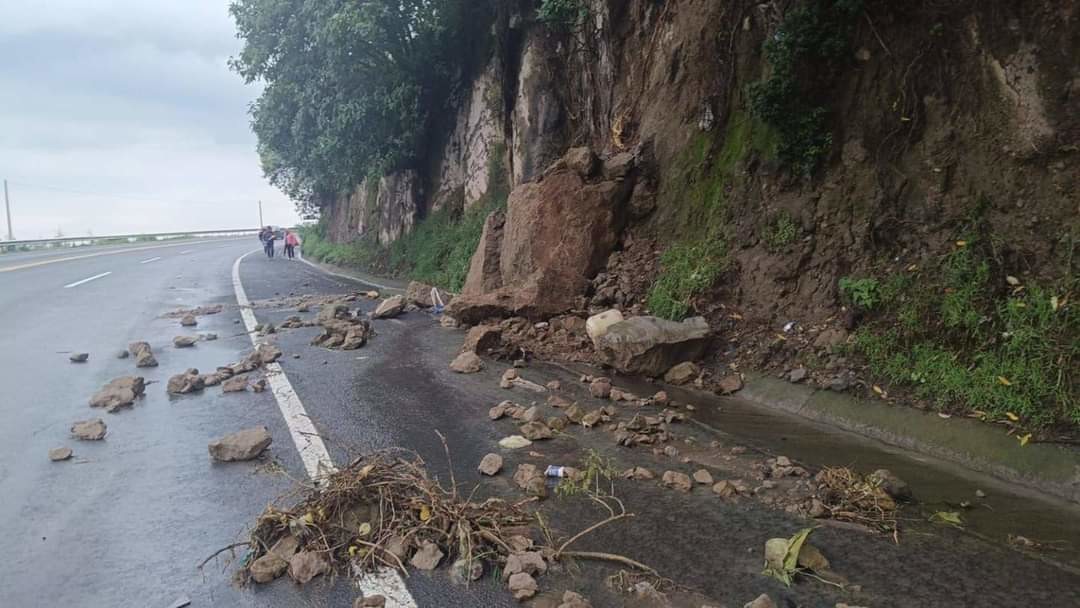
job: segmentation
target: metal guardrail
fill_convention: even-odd
[[[207,237],[258,234],[259,227],[238,229],[195,231],[184,231],[161,233],[151,233],[93,236],[65,237],[46,239],[32,239],[8,241],[0,241],[0,250],[8,251],[16,249],[30,249],[85,246],[108,241],[128,241],[128,242],[169,240],[187,237],[200,238]]]

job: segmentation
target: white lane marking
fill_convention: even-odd
[[[267,378],[300,456],[310,477],[314,480],[335,470],[328,452],[281,366],[275,362],[267,366]],[[399,573],[392,569],[382,569],[372,573],[353,572],[358,577],[357,585],[364,595],[384,595],[387,608],[418,608]],[[262,250],[254,250],[240,256],[234,263],[232,269],[232,279],[235,293],[245,327],[253,344],[256,345],[260,342],[255,328],[257,321],[240,279],[239,271],[241,262],[247,256]]]
[[[161,256],[156,256],[158,257],[154,257],[138,262],[141,264],[145,264],[153,262],[162,259]]]
[[[65,289],[75,287],[89,282],[112,274],[112,271],[108,271],[65,285],[64,286]]]
[[[300,261],[314,268],[323,273],[374,287],[379,289],[401,293],[402,289],[388,286],[364,279],[362,279],[344,274],[335,272],[324,268],[307,260],[302,257],[297,257]]]
[[[180,255],[184,255],[188,254],[192,252],[192,250],[187,250],[179,252]]]
[[[178,243],[112,250],[60,258],[52,258],[36,262],[33,262],[5,267],[0,267],[0,273],[14,271],[56,263],[116,254],[156,249],[188,245],[191,243],[184,243]],[[229,242],[243,240],[248,240],[248,237],[208,240],[207,243],[214,243]]]

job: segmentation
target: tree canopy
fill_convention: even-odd
[[[460,76],[474,34],[490,23],[491,5],[487,1],[468,0],[235,0],[229,7],[244,47],[229,65],[248,82],[263,82],[263,93],[249,108],[263,169],[270,182],[300,203],[316,201],[322,195],[347,191],[367,175],[401,168],[416,162],[431,121],[431,110],[444,107],[448,91]]]

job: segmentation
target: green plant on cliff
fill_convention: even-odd
[[[813,100],[824,98],[823,92],[838,66],[847,55],[855,22],[862,9],[862,0],[812,0],[790,10],[774,35],[764,43],[764,53],[772,71],[768,77],[749,86],[747,91],[751,113],[776,129],[779,139],[777,152],[779,160],[789,166],[798,174],[809,175],[817,168],[831,145],[832,137],[827,124],[828,111],[824,104]]]
[[[553,27],[560,28],[569,28],[580,22],[588,13],[588,6],[581,0],[542,0],[536,14],[538,20]]]
[[[876,310],[868,322],[856,333],[856,348],[866,357],[874,374],[895,384],[909,387],[916,395],[941,408],[981,412],[992,419],[1017,420],[1032,428],[1062,423],[1080,424],[1080,399],[1075,371],[1080,358],[1080,311],[1068,299],[1078,286],[1074,278],[1052,287],[1029,284],[995,271],[988,244],[967,236],[950,252],[924,267],[891,275],[879,283],[872,278],[849,282],[847,289],[854,301],[873,280],[872,304],[863,308]]]
[[[682,320],[692,309],[692,299],[712,286],[725,267],[726,246],[723,240],[715,236],[708,236],[696,240],[677,243],[668,248],[660,258],[661,271],[649,293],[647,302],[649,309],[654,315],[671,320]]]

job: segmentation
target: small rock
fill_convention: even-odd
[[[669,403],[669,399],[668,394],[664,391],[659,391],[653,395],[652,400],[654,404],[659,405],[665,405]]]
[[[48,456],[51,461],[63,461],[71,458],[73,454],[72,448],[66,447],[61,447],[53,448],[48,451]]]
[[[782,455],[777,457],[775,462],[776,466],[781,467],[788,467],[793,466],[792,461],[787,457]]]
[[[729,374],[720,380],[718,384],[718,392],[723,395],[735,393],[743,388],[743,382],[742,377],[738,374]]]
[[[222,389],[223,393],[230,393],[247,391],[248,385],[248,379],[244,376],[235,376],[222,383]]]
[[[203,333],[205,334],[200,334],[200,338],[205,341],[215,341],[218,339],[218,335],[215,333]]]
[[[837,392],[843,392],[849,389],[851,385],[851,377],[847,374],[842,374],[832,378],[829,382],[828,387],[831,390]]]
[[[675,489],[682,492],[691,492],[692,484],[690,477],[683,473],[669,470],[664,472],[662,478],[662,482],[664,486]]]
[[[444,554],[435,543],[428,541],[424,541],[419,550],[415,553],[410,561],[411,565],[421,570],[434,570],[442,560]]]
[[[731,483],[725,480],[717,482],[712,486],[712,492],[723,498],[727,498],[736,494],[736,489]]]
[[[239,431],[225,436],[213,441],[208,444],[208,450],[211,457],[215,460],[223,462],[234,461],[244,461],[253,459],[263,452],[272,442],[272,438],[264,425]]]
[[[518,449],[532,445],[531,441],[520,435],[512,435],[502,439],[498,442],[500,446],[506,449]]]
[[[386,299],[381,302],[372,314],[372,319],[379,319],[396,317],[404,311],[405,305],[405,298],[399,294]]]
[[[187,327],[196,326],[197,324],[197,320],[195,316],[191,313],[187,313],[181,318],[180,322],[181,326]]]
[[[472,559],[470,560],[461,558],[455,561],[451,566],[450,578],[453,582],[460,585],[479,580],[483,575],[484,570],[482,561],[478,559]]]
[[[664,447],[663,454],[671,458],[675,458],[679,455],[679,450],[674,446],[669,445]]]
[[[291,355],[293,359],[300,359],[301,357],[302,356],[298,353],[295,353]]]
[[[527,409],[524,414],[522,418],[525,422],[533,422],[541,419],[541,414],[538,407],[534,405]],[[529,436],[525,433],[526,437]]]
[[[623,472],[623,477],[628,479],[643,480],[650,480],[655,478],[654,473],[648,469],[641,467],[634,467]]]
[[[711,474],[708,470],[704,469],[700,469],[694,472],[693,477],[694,481],[700,484],[709,485],[713,485],[713,478]]]
[[[552,391],[556,391],[560,390],[561,386],[560,381],[556,380],[552,380],[546,383],[546,388]]]
[[[633,591],[634,595],[637,599],[646,601],[654,604],[667,605],[663,595],[658,591],[652,583],[645,581],[637,582],[633,587]]]
[[[79,353],[74,353],[69,356],[69,360],[74,363],[82,363],[87,361],[89,357],[89,353],[81,352]]]
[[[808,543],[804,543],[801,548],[797,558],[797,562],[800,567],[806,568],[820,574],[828,573],[830,564],[827,558],[822,554],[820,550]]]
[[[569,424],[569,420],[564,416],[554,416],[547,419],[546,423],[551,430],[556,431],[562,431],[566,429]]]
[[[302,551],[292,556],[289,560],[288,567],[288,574],[295,581],[300,584],[305,584],[317,576],[330,572],[330,565],[320,553],[306,551]]]
[[[624,320],[622,313],[618,310],[612,309],[589,317],[586,322],[586,333],[596,346],[598,340],[605,334],[610,326],[615,324]]]
[[[371,596],[356,598],[353,604],[353,608],[384,608],[386,604],[386,598],[382,595],[377,594]]]
[[[787,376],[788,381],[792,383],[798,383],[805,379],[808,373],[805,367],[798,367],[789,372]]]
[[[503,459],[500,455],[493,453],[489,453],[483,457],[478,467],[479,472],[488,476],[494,476],[500,471],[503,465]]]
[[[138,341],[130,344],[128,350],[135,358],[136,367],[140,368],[155,367],[159,364],[156,359],[152,354],[152,350],[148,343],[144,341]]]
[[[440,319],[440,326],[444,328],[451,329],[456,329],[460,327],[460,323],[454,318],[448,315],[443,314]]]
[[[529,483],[533,478],[542,477],[541,473],[538,469],[536,465],[529,463],[524,463],[518,465],[513,477],[514,482],[520,489],[527,489]]]
[[[90,407],[104,407],[108,412],[112,412],[121,407],[132,405],[136,398],[144,394],[145,390],[145,382],[142,377],[134,376],[124,376],[112,380],[96,393],[92,397],[89,402]]]
[[[700,371],[697,365],[692,362],[686,361],[673,366],[665,374],[664,381],[670,384],[681,385],[691,381],[700,375]]]
[[[167,381],[167,392],[171,394],[185,394],[202,390],[205,386],[205,379],[199,375],[198,370],[194,369],[190,369],[183,373],[174,375]]]
[[[107,432],[107,425],[99,418],[89,420],[76,422],[70,429],[72,434],[79,440],[100,440],[104,438]]]
[[[912,499],[912,493],[910,488],[907,483],[887,469],[878,469],[872,473],[870,477],[878,483],[882,490],[891,497],[897,500],[906,501]]]
[[[826,516],[828,512],[823,502],[817,498],[813,498],[811,501],[811,505],[808,511],[808,515],[812,518],[821,518]]]
[[[562,601],[556,608],[592,608],[591,603],[581,595],[571,591],[567,590],[562,597]]]
[[[978,498],[985,498],[987,494],[983,491],[979,489],[978,488],[975,492],[975,496]]]
[[[270,552],[255,560],[249,568],[249,572],[253,580],[257,583],[263,584],[271,582],[281,576],[287,571],[289,564],[288,559],[272,552]]]
[[[744,608],[776,608],[776,605],[770,597],[766,594],[761,594],[759,597],[748,603],[744,604]]]
[[[522,573],[533,575],[541,575],[546,573],[548,567],[542,553],[538,551],[521,551],[509,555],[502,575],[504,580],[515,574]]]
[[[121,350],[123,351],[118,351],[116,354],[116,358],[120,359],[124,359],[128,358],[130,354],[127,350]]]
[[[480,372],[483,368],[483,363],[479,356],[474,352],[470,351],[466,351],[457,356],[450,364],[450,369],[455,372],[464,374]]]
[[[524,572],[520,572],[509,577],[508,587],[513,596],[516,600],[521,601],[533,597],[538,591],[538,585],[534,578],[530,575]]]
[[[186,348],[194,346],[197,342],[197,338],[193,336],[177,336],[173,338],[173,343],[175,348]]]
[[[260,393],[266,390],[267,384],[266,378],[260,378],[250,385],[254,393]]]
[[[527,439],[532,441],[549,439],[554,436],[553,432],[545,423],[538,421],[525,423],[520,429],[521,434]]]
[[[591,397],[605,399],[610,397],[612,386],[610,379],[602,377],[594,379],[590,384],[589,389]]]

